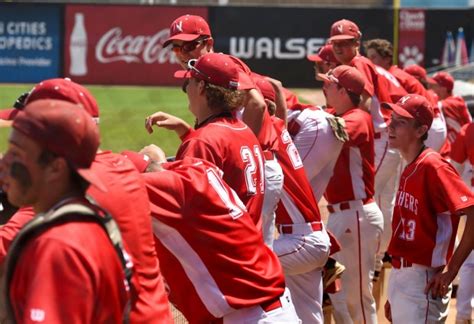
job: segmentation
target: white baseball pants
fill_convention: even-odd
[[[341,244],[342,250],[332,256],[347,268],[341,277],[342,287],[341,291],[330,296],[334,309],[333,315],[337,323],[377,323],[376,307],[372,292],[372,283],[377,249],[383,229],[383,216],[376,203],[362,204],[362,201],[349,201],[351,208],[346,210],[340,210],[337,205],[332,205],[335,211],[329,215],[328,228],[335,236]]]
[[[328,258],[330,244],[328,235],[325,229],[313,232],[309,225],[305,227],[303,223],[292,226],[294,230],[292,234],[281,234],[278,239],[274,242],[274,251],[279,258],[284,270],[286,283],[291,292],[295,306],[298,315],[304,323],[323,323],[324,319],[322,308],[322,297],[323,293],[322,278],[322,270]]]
[[[473,320],[474,302],[474,252],[473,250],[463,264],[459,272],[459,277],[460,277],[456,300],[456,308],[457,312],[456,316],[456,320],[459,321]]]

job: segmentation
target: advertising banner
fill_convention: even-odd
[[[61,39],[60,30],[61,7],[53,5],[44,5],[0,4],[0,82],[25,83],[35,83],[44,79],[56,77],[60,74],[60,52],[61,48],[60,39]]]
[[[135,6],[70,5],[66,6],[65,27],[64,58],[64,74],[79,83],[101,84],[171,85],[176,85],[180,83],[173,77],[173,73],[180,68],[175,59],[170,47],[163,48],[162,45],[169,35],[169,27],[172,21],[183,14],[197,14],[207,19],[207,8],[191,7],[163,7]]]
[[[425,52],[425,11],[421,9],[401,9],[399,15],[399,36],[398,59],[398,65],[402,68],[406,66],[416,64],[424,66]]]
[[[324,8],[284,8],[214,7],[210,9],[210,19],[216,50],[231,54],[243,59],[256,72],[274,77],[282,81],[285,86],[292,87],[313,87],[321,84],[314,81],[314,71],[311,63],[306,59],[307,55],[314,54],[326,42],[329,35],[331,25],[336,21],[342,19],[349,19],[358,24],[363,35],[362,41],[374,38],[383,38],[393,41],[393,11],[386,9],[346,9]]]

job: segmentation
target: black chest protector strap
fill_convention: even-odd
[[[123,247],[122,237],[118,226],[110,214],[100,207],[78,200],[63,204],[45,213],[36,215],[29,223],[27,223],[17,235],[9,248],[4,277],[3,287],[4,289],[4,298],[6,305],[6,309],[9,322],[14,322],[14,314],[10,299],[9,287],[22,249],[28,240],[55,226],[70,222],[94,222],[100,225],[104,229],[114,248],[120,260],[129,290],[131,286],[132,269],[131,268],[132,264],[130,259]],[[125,310],[124,315],[123,322],[128,323],[130,307],[130,299]]]

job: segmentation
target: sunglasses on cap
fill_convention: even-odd
[[[202,76],[205,80],[203,80],[203,81],[212,79],[208,76],[208,75],[202,72],[195,67],[195,65],[197,61],[197,59],[192,59],[188,61],[187,64],[188,71],[193,71],[198,74]],[[185,79],[184,84],[183,82],[182,89],[185,94],[187,92],[186,89],[189,83],[189,79]]]
[[[177,52],[181,52],[186,53],[190,52],[194,50],[201,44],[207,41],[210,38],[205,38],[203,39],[197,40],[189,42],[185,42],[181,45],[177,44],[172,44],[172,50],[177,53]]]

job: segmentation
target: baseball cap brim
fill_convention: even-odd
[[[204,35],[192,34],[187,34],[181,33],[183,34],[178,34],[168,38],[163,44],[163,47],[165,47],[169,45],[172,41],[177,40],[178,40],[186,42],[197,40],[196,39]]]
[[[19,111],[19,110],[13,108],[10,108],[6,109],[0,110],[0,120],[4,120],[8,121],[13,120]]]
[[[239,90],[248,90],[256,88],[256,85],[254,81],[251,76],[247,73],[243,71],[240,71],[239,74],[239,84],[237,88]]]
[[[191,72],[188,70],[179,70],[174,73],[174,77],[178,79],[187,79],[191,78]]]
[[[100,179],[98,174],[94,172],[91,168],[76,168],[75,171],[91,185],[95,186],[98,189],[103,192],[107,192],[108,191],[106,187]]]
[[[312,55],[307,55],[307,60],[314,62],[322,62],[323,60],[318,54],[314,54]]]
[[[413,116],[406,110],[400,106],[396,104],[385,102],[381,104],[383,108],[389,109],[393,111],[399,115],[406,118],[412,119],[416,118]]]
[[[355,39],[355,37],[350,35],[336,35],[334,36],[333,36],[329,38],[329,42],[340,40],[346,40]]]

